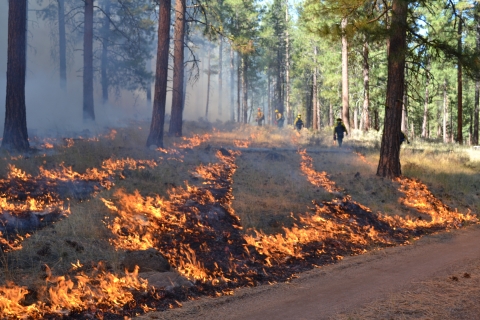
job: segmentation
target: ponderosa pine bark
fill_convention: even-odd
[[[388,74],[386,100],[384,127],[382,138],[379,163],[377,171],[377,175],[385,177],[395,178],[401,176],[400,151],[400,132],[402,111],[405,75],[405,61],[407,46],[406,38],[407,28],[408,0],[394,0],[392,6],[392,20],[390,29],[388,59]]]
[[[66,75],[66,41],[65,18],[65,0],[58,0],[58,15],[59,37],[59,52],[60,82],[60,86],[64,91],[66,88],[66,82],[67,84]]]
[[[429,71],[430,60],[428,59],[427,65],[426,76],[425,93],[424,106],[424,110],[422,126],[422,135],[421,133],[422,138],[429,138],[429,112],[428,108],[429,98],[429,92],[428,88],[430,80]]]
[[[26,32],[27,10],[27,0],[9,0],[8,23],[7,81],[6,98],[6,107],[4,129],[2,144],[2,148],[9,150],[20,151],[25,151],[29,149],[28,134],[26,120],[25,87],[26,65]]]
[[[368,42],[366,39],[363,45],[363,77],[364,97],[362,114],[360,130],[361,129],[367,132],[370,128],[370,117],[369,112],[370,104],[369,77],[370,73],[369,58],[369,49]]]
[[[457,140],[460,145],[464,144],[463,143],[463,97],[462,74],[462,63],[459,57],[457,68],[457,109],[458,113],[457,118]],[[457,47],[459,53],[463,52],[462,51],[462,21],[463,20],[459,19],[458,24],[458,38]]]
[[[443,90],[443,139],[444,143],[447,143],[449,139],[448,138],[447,126],[448,118],[448,101],[447,86],[447,82],[445,78],[444,81],[442,88]]]
[[[312,101],[313,105],[312,109],[313,115],[313,123],[312,127],[315,132],[319,129],[318,124],[318,114],[317,110],[318,106],[317,91],[318,93],[317,82],[317,76],[318,70],[316,61],[317,59],[317,46],[314,46],[314,58],[315,66],[313,72],[313,94]]]
[[[209,121],[208,120],[208,114],[210,97],[211,71],[211,47],[210,45],[206,45],[208,46],[207,61],[207,86],[206,99],[205,116],[205,120]]]
[[[222,115],[222,103],[223,83],[222,79],[223,67],[223,40],[224,39],[220,38],[219,43],[219,65],[218,82],[218,86],[219,94],[217,106],[218,108],[218,115]]]
[[[479,117],[480,109],[479,105],[480,93],[480,81],[478,78],[480,74],[477,74],[477,78],[475,81],[475,90],[474,113],[473,131],[472,140],[472,145],[479,145]],[[479,12],[480,8],[480,4],[476,2],[475,9],[475,14],[476,36],[476,51],[478,55],[480,52],[480,16]]]
[[[83,121],[95,121],[93,87],[93,22],[94,4],[94,0],[85,0],[84,19],[84,55],[83,78]]]
[[[346,32],[347,22],[347,18],[343,18],[341,22],[342,34],[342,39],[341,37],[342,45],[342,50],[341,48],[342,54],[342,118],[348,132],[350,132],[349,104],[349,96],[348,61],[348,42]]]
[[[175,15],[174,38],[174,57],[172,98],[171,115],[169,130],[169,134],[173,136],[182,136],[183,108],[184,110],[184,49],[185,27],[185,19],[186,5],[185,0],[176,0],[175,5]]]
[[[290,104],[290,62],[289,64],[290,57],[289,46],[290,48],[290,43],[288,27],[289,22],[288,1],[287,0],[285,4],[285,62],[285,98],[286,116],[285,116],[288,125],[293,125],[293,118],[291,109]]]
[[[243,110],[243,122],[245,123],[249,122],[247,121],[248,109],[248,76],[247,78],[248,72],[248,58],[246,57],[242,57],[242,88],[243,100],[242,98],[243,104],[242,108]]]
[[[237,54],[237,101],[236,100],[237,108],[237,122],[241,122],[242,121],[241,108],[241,98],[242,74],[240,55],[237,51]]]
[[[170,32],[170,18],[171,4],[170,0],[161,0],[159,3],[159,14],[158,37],[157,55],[155,81],[154,98],[152,117],[149,136],[148,135],[146,146],[149,147],[153,145],[163,148],[164,123],[165,119],[165,110],[166,102],[168,65]]]
[[[110,4],[111,6],[110,0],[105,0],[104,7],[104,14],[105,14],[103,22],[102,31],[103,40],[102,41],[101,66],[101,77],[102,97],[102,101],[104,105],[108,102],[109,98],[109,83],[107,71],[108,65],[109,36],[110,32],[110,17],[109,19],[110,11]]]
[[[232,46],[230,44],[230,119],[233,123],[235,120],[235,113],[234,94],[234,51]]]

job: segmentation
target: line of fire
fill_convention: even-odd
[[[403,197],[398,200],[401,205],[415,210],[418,215],[402,217],[373,212],[368,207],[357,202],[325,172],[315,167],[314,156],[305,149],[297,149],[295,153],[300,159],[300,167],[294,169],[315,188],[321,188],[332,195],[332,200],[311,199],[311,206],[302,214],[294,215],[294,225],[283,227],[282,232],[270,234],[254,229],[245,230],[232,205],[235,200],[232,192],[238,167],[237,160],[257,137],[253,134],[246,139],[235,139],[230,147],[213,147],[209,143],[212,133],[185,138],[168,148],[155,149],[156,159],[109,158],[103,161],[101,167],[86,169],[83,174],[61,163],[53,169],[38,167],[38,175],[31,175],[13,164],[9,165],[7,177],[0,180],[1,199],[0,242],[3,260],[7,261],[10,254],[22,250],[22,245],[29,237],[59,221],[70,219],[72,205],[98,196],[109,213],[103,220],[110,233],[109,244],[119,252],[126,252],[133,256],[138,253],[160,257],[166,262],[165,271],[183,279],[181,285],[159,284],[150,273],[143,272],[141,264],[125,266],[123,272],[115,272],[103,261],[88,263],[77,260],[66,274],[57,274],[54,265],[42,265],[43,279],[31,286],[21,286],[12,281],[0,287],[0,318],[56,319],[61,318],[88,318],[121,319],[152,311],[181,307],[183,302],[205,296],[234,295],[237,288],[284,282],[299,276],[304,271],[341,260],[347,256],[399,245],[408,245],[411,241],[424,235],[477,223],[477,215],[460,213],[444,204],[429,191],[428,187],[419,180],[403,177],[395,180]],[[165,161],[183,161],[194,148],[203,148],[214,154],[215,161],[198,165],[189,175],[199,183],[170,186],[166,197],[157,194],[145,195],[117,187],[117,181],[129,179],[127,172],[139,171],[160,166]],[[56,148],[70,148],[77,143],[95,143],[99,140],[116,138],[114,129],[107,135],[92,139],[79,139],[47,140],[38,142],[45,151]],[[81,251],[81,245],[71,240],[69,245]],[[104,190],[111,190],[113,196],[108,198],[104,196]],[[353,154],[361,161],[366,161],[361,153]],[[290,138],[294,144],[299,134],[293,134]]]

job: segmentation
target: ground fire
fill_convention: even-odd
[[[332,201],[312,200],[312,207],[306,213],[294,216],[294,226],[283,228],[283,232],[271,235],[257,230],[243,230],[240,219],[232,208],[233,199],[232,188],[240,151],[221,147],[215,150],[216,162],[198,165],[190,174],[200,183],[169,188],[168,197],[157,195],[142,196],[139,191],[129,192],[122,189],[116,190],[112,198],[101,198],[112,215],[104,221],[112,235],[110,242],[117,250],[136,250],[155,249],[167,259],[170,265],[195,285],[168,290],[151,286],[138,276],[138,270],[120,275],[113,274],[101,261],[88,267],[79,262],[72,264],[70,272],[63,276],[53,276],[49,266],[44,266],[45,278],[43,287],[32,293],[27,288],[10,283],[0,288],[0,314],[2,318],[50,318],[67,317],[74,318],[95,317],[112,319],[180,306],[182,301],[206,295],[215,296],[232,294],[235,288],[287,281],[303,271],[339,260],[348,255],[361,254],[374,248],[405,244],[413,237],[477,222],[476,216],[455,212],[432,195],[424,184],[413,179],[403,178],[397,180],[406,198],[399,199],[402,205],[413,208],[423,215],[425,219],[391,216],[378,213],[355,201],[330,179],[327,173],[317,170],[306,150],[298,150],[301,161],[299,170],[311,184],[335,195]],[[157,161],[134,159],[106,159],[100,168],[92,168],[81,174],[68,167],[61,165],[54,169],[39,168],[39,176],[32,176],[11,165],[7,179],[0,181],[2,197],[2,248],[4,252],[21,249],[21,239],[41,227],[42,221],[46,223],[69,216],[69,199],[84,199],[95,196],[99,191],[114,187],[116,178],[125,178],[120,172],[125,169],[135,170],[158,166]],[[155,150],[160,154],[172,154],[179,159],[184,155],[183,150],[197,147],[208,140],[210,136],[194,136],[173,148]],[[38,221],[34,228],[19,226],[31,223],[33,215]],[[248,144],[235,142],[236,146],[247,148]],[[18,236],[14,242],[9,240],[12,235]]]

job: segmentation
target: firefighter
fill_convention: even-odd
[[[407,136],[406,135],[402,130],[400,133],[400,145],[405,141],[408,143],[406,144],[410,144],[410,143]]]
[[[294,125],[299,132],[304,126],[304,123],[302,119],[301,120],[301,116],[302,115],[298,114],[296,119]]]
[[[344,136],[345,135],[343,134],[348,135],[348,133],[344,124],[341,118],[337,118],[337,123],[335,127],[334,128],[334,140],[338,141],[339,148],[340,147],[341,147]]]
[[[284,118],[281,112],[278,111],[280,110],[275,110],[276,119],[276,123],[279,128],[282,128],[284,123]]]
[[[262,125],[263,120],[264,122],[264,114],[261,110],[261,108],[258,108],[257,111],[257,115],[255,120],[260,128]]]

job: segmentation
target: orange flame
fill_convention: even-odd
[[[248,148],[250,146],[251,142],[247,140],[234,140],[234,143],[235,147],[240,148]]]
[[[211,135],[207,133],[203,135],[198,135],[196,134],[192,137],[188,138],[186,137],[182,137],[183,143],[179,143],[179,144],[174,143],[174,146],[179,149],[192,148],[196,147],[205,142],[211,139]]]
[[[89,309],[106,308],[120,310],[125,304],[134,300],[131,290],[139,290],[146,291],[148,285],[147,281],[138,277],[138,267],[131,274],[126,271],[125,277],[118,277],[110,272],[104,271],[100,264],[91,275],[87,275],[81,272],[72,279],[65,276],[52,276],[50,268],[46,266],[47,279],[45,285],[39,288],[39,301],[25,307],[22,303],[29,291],[24,287],[17,286],[11,283],[6,286],[0,288],[0,318],[6,318],[17,317],[21,315],[26,318],[42,318],[47,314],[55,314],[68,315],[71,311]]]
[[[301,167],[302,172],[306,175],[309,182],[316,186],[322,187],[329,192],[333,193],[342,191],[337,187],[335,183],[329,179],[327,173],[323,171],[324,172],[318,172],[314,169],[313,164],[313,160],[308,154],[307,156],[306,150],[299,150],[298,153],[302,156]]]

